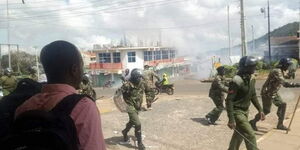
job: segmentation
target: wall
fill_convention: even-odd
[[[121,59],[123,66],[123,70],[125,70],[127,68],[131,70],[135,68],[143,69],[144,63],[144,55],[143,50],[125,50],[121,52]],[[136,52],[136,62],[128,62],[128,57],[127,53],[129,52]]]

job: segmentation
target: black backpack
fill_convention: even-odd
[[[12,131],[9,136],[8,136],[1,141],[0,148],[4,150],[79,150],[79,140],[77,134],[76,128],[73,120],[70,116],[73,109],[76,105],[86,95],[73,94],[68,96],[67,96],[50,111],[49,112],[41,110],[33,110],[27,111],[19,115],[14,122],[12,126]]]
[[[42,84],[28,78],[26,78],[19,81],[16,88],[13,92],[8,95],[3,97],[0,101],[0,139],[7,136],[10,130],[10,128],[14,120],[14,116],[16,108],[19,106],[31,97],[36,94],[41,92]]]

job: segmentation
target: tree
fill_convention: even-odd
[[[36,63],[35,56],[27,53],[23,51],[19,51],[21,52],[12,52],[11,54],[11,58],[12,70],[15,72],[21,71],[18,73],[24,74],[28,74],[28,68],[36,65]],[[3,68],[7,68],[9,67],[8,62],[8,55],[6,54],[7,55],[3,55],[1,61],[1,67]]]

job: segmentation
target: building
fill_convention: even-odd
[[[85,51],[81,51],[81,53],[84,65],[84,69],[85,71],[89,71],[90,69],[90,64],[95,63],[96,63],[96,54],[92,52]]]
[[[299,39],[295,36],[287,36],[283,37],[275,37],[271,38],[271,49],[272,61],[280,60],[282,58],[294,58],[298,60],[299,60]],[[269,47],[265,47],[266,50],[264,56],[265,56],[265,60],[268,60],[269,55],[268,48]]]
[[[159,74],[166,73],[170,76],[177,76],[184,72],[189,72],[189,65],[185,61],[183,57],[177,57],[177,51],[175,48],[167,47],[122,47],[120,48],[112,48],[93,50],[96,54],[96,62],[90,64],[90,72],[93,76],[95,86],[100,86],[104,85],[108,81],[114,81],[117,83],[121,82],[120,78],[125,69],[129,69],[131,70],[135,68],[143,69],[144,65],[148,65],[153,67]]]

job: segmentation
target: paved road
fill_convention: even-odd
[[[217,126],[208,126],[204,118],[205,114],[210,111],[213,107],[212,101],[207,97],[210,84],[208,83],[201,83],[195,80],[182,80],[175,82],[175,95],[171,96],[164,94],[159,95],[159,101],[153,105],[154,110],[146,112],[141,112],[140,117],[142,124],[143,135],[145,136],[144,142],[148,149],[171,150],[223,150],[227,148],[232,132],[231,130],[226,127],[227,117],[225,111],[221,116]],[[120,132],[123,128],[128,120],[128,115],[117,111],[107,112],[102,114],[102,120],[104,135],[108,149],[113,150],[135,149],[134,144],[128,145],[120,145],[119,142],[123,139]],[[273,109],[272,113],[267,116],[267,120],[258,124],[259,128],[262,131],[257,133],[258,138],[276,126],[277,117],[275,109]],[[298,95],[299,94],[298,89],[283,89],[280,92],[283,98],[288,104],[288,113],[290,113]],[[108,109],[105,107],[113,107],[113,104],[107,105],[107,103],[113,103],[108,99],[97,101],[101,109]],[[97,90],[97,92],[107,97],[111,97],[114,90]],[[256,112],[256,110],[251,106],[250,117],[253,117]],[[264,81],[257,81],[257,87],[258,93],[263,82]],[[129,135],[134,135],[133,129]]]

